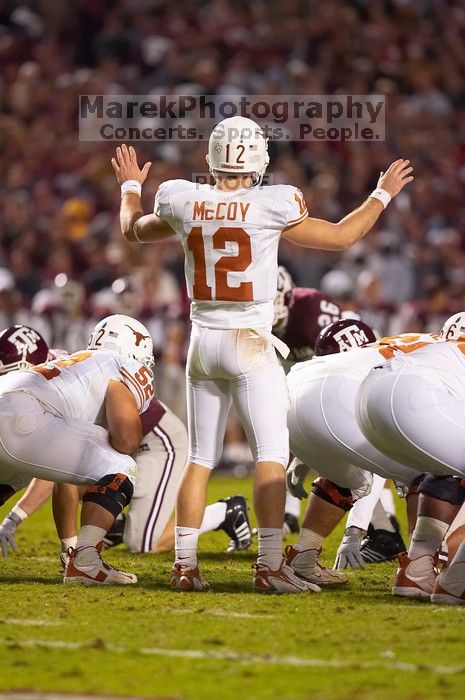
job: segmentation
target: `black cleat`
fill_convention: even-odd
[[[364,561],[368,563],[380,563],[394,559],[399,555],[406,552],[406,547],[399,530],[398,520],[393,516],[388,516],[396,532],[391,532],[381,529],[374,529],[370,523],[366,536],[361,543],[360,550]]]
[[[246,549],[250,546],[252,539],[252,533],[247,511],[247,500],[242,496],[238,495],[219,500],[227,505],[225,519],[221,525],[216,530],[222,530],[230,537],[230,541],[227,552],[238,550]]]
[[[103,547],[106,549],[117,546],[123,543],[123,537],[125,526],[126,521],[126,517],[124,513],[121,513],[115,520],[111,528],[107,533],[103,539]]]
[[[283,532],[283,536],[287,536],[291,534],[296,534],[300,532],[299,522],[297,517],[289,513],[285,513],[284,517]]]

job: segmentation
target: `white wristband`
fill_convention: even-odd
[[[390,194],[385,190],[381,188],[376,188],[368,197],[374,198],[380,201],[383,204],[384,210],[390,202],[392,198]]]
[[[142,185],[138,181],[132,180],[128,180],[123,182],[121,186],[121,196],[128,192],[132,192],[141,196],[142,189]]]

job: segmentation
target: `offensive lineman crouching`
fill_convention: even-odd
[[[114,315],[103,320],[93,329],[87,349],[64,360],[48,362],[29,369],[13,372],[0,378],[0,484],[9,486],[11,492],[27,484],[33,476],[51,481],[90,485],[84,494],[80,530],[75,549],[70,551],[70,559],[64,577],[65,583],[83,583],[89,585],[129,584],[138,582],[135,575],[115,570],[101,560],[97,547],[121,511],[130,501],[133,495],[136,466],[131,456],[138,448],[142,435],[140,415],[147,407],[153,395],[152,370],[153,359],[151,338],[146,328],[132,317]],[[108,430],[95,424],[96,420],[106,425]]]

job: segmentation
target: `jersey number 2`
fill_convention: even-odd
[[[242,228],[231,227],[233,228],[221,227],[214,234],[212,238],[214,248],[218,250],[224,249],[227,242],[238,243],[238,253],[234,256],[222,256],[214,266],[215,284],[215,300],[221,301],[244,302],[253,301],[253,282],[243,282],[237,287],[228,286],[228,272],[244,272],[252,262],[252,253],[250,237]],[[187,239],[188,249],[192,252],[194,260],[194,273],[193,296],[194,300],[213,300],[212,289],[207,283],[206,260],[204,243],[201,226],[192,227]]]

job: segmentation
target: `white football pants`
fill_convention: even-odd
[[[113,449],[108,441],[108,431],[94,424],[63,417],[50,413],[42,403],[30,394],[23,391],[16,391],[0,396],[0,483],[7,483],[17,490],[24,486],[34,477],[56,482],[67,482],[75,484],[94,484],[107,475],[119,473],[125,474],[133,482],[135,481],[136,465],[132,457],[120,453]]]
[[[353,375],[340,374],[327,377],[317,377],[312,381],[307,381],[297,386],[290,386],[291,407],[288,418],[291,450],[300,460],[326,478],[345,488],[358,489],[371,486],[372,472],[386,479],[395,479],[408,484],[417,476],[417,472],[393,461],[377,450],[368,442],[358,427],[355,415],[355,400],[360,383],[360,378]]]
[[[145,436],[135,457],[137,468],[137,477],[133,497],[128,510],[124,534],[124,543],[131,552],[150,552],[157,543],[174,511],[178,485],[186,461],[188,444],[187,431],[183,423],[168,409],[157,426]]]
[[[192,334],[187,363],[187,396],[189,439],[189,460],[206,468],[214,468],[221,458],[227,419],[231,404],[234,403],[239,419],[244,429],[255,461],[272,461],[287,465],[289,454],[286,418],[288,399],[284,372],[278,360],[269,334],[249,329],[220,330],[194,327]]]
[[[393,369],[390,363],[371,371],[361,385],[357,401],[357,418],[361,429],[369,441],[385,454],[415,468],[419,472],[429,472],[436,475],[452,474],[465,476],[465,402],[452,395],[435,374],[433,369],[419,368],[409,365]]]

